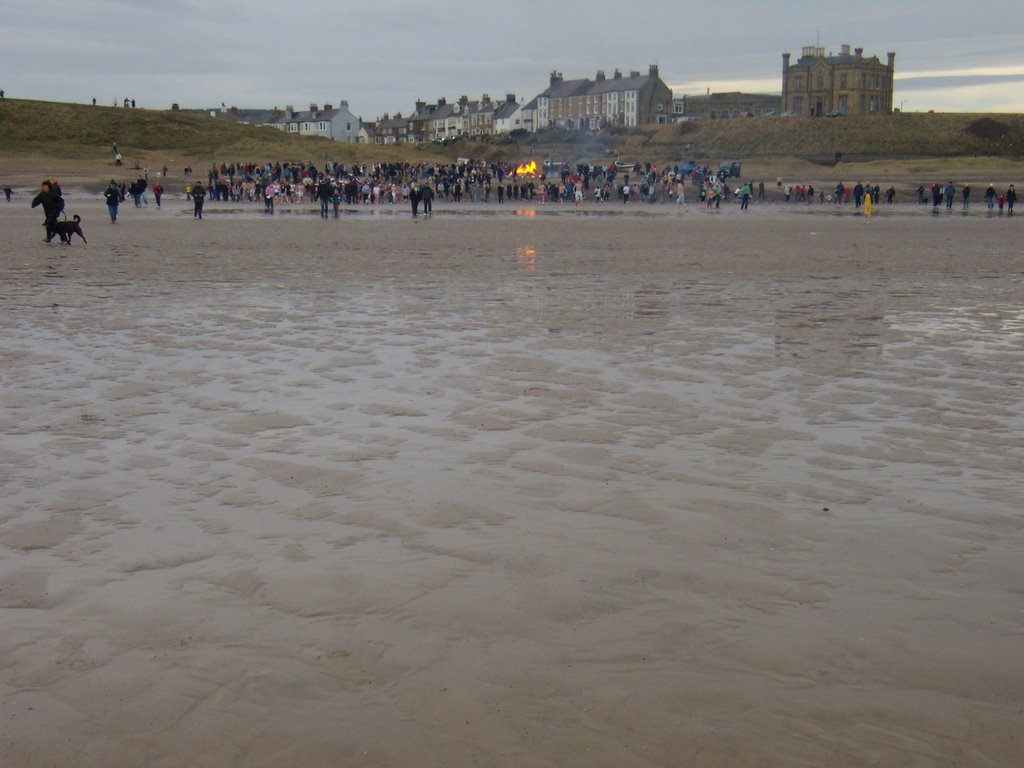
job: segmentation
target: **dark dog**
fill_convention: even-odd
[[[80,225],[81,217],[77,215],[73,215],[73,220],[56,221],[53,226],[53,234],[58,235],[63,243],[70,245],[72,236],[76,234],[86,243],[87,242]]]

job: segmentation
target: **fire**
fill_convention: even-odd
[[[531,161],[526,164],[520,164],[515,171],[515,175],[520,176],[535,176],[539,175],[538,168],[536,161]]]

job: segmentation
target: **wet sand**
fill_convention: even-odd
[[[881,211],[869,225],[848,213],[774,208],[679,216],[669,207],[478,215],[470,206],[413,223],[403,210],[324,221],[310,215],[222,214],[212,202],[200,223],[175,199],[162,210],[125,208],[114,226],[95,197],[69,195],[68,213],[81,213],[88,245],[43,245],[37,211],[0,203],[2,442],[0,504],[0,765],[11,768],[66,766],[426,766],[1009,766],[1023,763],[1024,391],[1024,255],[1022,219],[932,216],[913,205]]]

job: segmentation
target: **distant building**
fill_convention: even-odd
[[[558,127],[595,130],[607,126],[635,127],[639,125],[669,123],[672,118],[672,92],[660,78],[657,65],[651,65],[647,75],[641,75],[639,71],[632,71],[627,78],[617,69],[611,78],[606,77],[604,71],[598,71],[594,80],[585,78],[565,81],[560,71],[551,72],[549,88],[538,96],[534,129],[539,130],[546,127]]]
[[[804,115],[848,114],[853,115],[888,114],[892,113],[895,52],[887,53],[887,63],[883,64],[876,56],[864,57],[862,48],[857,48],[851,53],[849,45],[843,44],[839,55],[825,55],[824,47],[806,46],[797,62],[791,64],[789,52],[783,54],[782,112]]]
[[[738,92],[715,93],[677,96],[673,98],[673,119],[703,118],[709,119],[772,115],[780,112],[781,96],[771,94],[751,94]]]
[[[523,115],[523,107],[517,103],[515,94],[506,94],[505,102],[496,105],[493,118],[493,131],[497,134],[506,134],[512,131],[524,128]]]
[[[410,134],[410,120],[402,117],[401,113],[396,113],[393,117],[386,113],[376,122],[373,128],[373,143],[384,144],[406,143],[414,140]]]
[[[290,105],[282,112],[277,112],[263,121],[263,125],[269,125],[285,132],[307,136],[320,136],[337,141],[355,143],[359,141],[361,126],[361,120],[350,112],[347,101],[342,100],[337,108],[325,103],[322,108],[315,104],[311,104],[309,110],[296,112]]]

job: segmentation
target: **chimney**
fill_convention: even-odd
[[[315,112],[319,109],[316,103],[311,103],[309,107],[309,111],[311,112]]]
[[[329,103],[325,103],[323,107],[324,111],[329,111],[333,109],[332,105]]]
[[[286,105],[285,110],[285,111],[290,118],[293,117],[295,113],[294,108],[292,105]]]
[[[445,97],[440,97],[437,102],[437,106],[440,107],[445,106],[447,102]]]
[[[596,74],[596,82],[602,82],[606,80],[605,72],[602,70],[598,70]]]
[[[854,52],[857,59],[860,60],[862,57],[863,52],[863,48],[859,47],[854,49]]]
[[[344,99],[340,99],[342,100],[339,100],[339,108],[343,109],[347,109],[349,105],[348,106],[348,101]]]
[[[491,99],[489,95],[489,94],[484,93],[486,94],[482,94],[482,96],[481,100],[484,105],[487,105],[491,103]]]
[[[639,78],[640,74],[639,71],[634,70],[630,72],[630,78],[633,79]]]
[[[617,67],[614,71],[613,75],[613,79],[618,80],[622,79],[622,74],[621,72]]]
[[[553,86],[562,82],[563,80],[562,73],[552,70],[550,77],[550,85]]]
[[[402,119],[402,115],[400,112],[395,114],[395,119],[398,120]]]
[[[506,103],[515,103],[516,99],[515,94],[510,93],[506,93]]]
[[[659,68],[657,64],[652,64],[649,68],[649,76],[656,79],[659,75]]]
[[[381,119],[381,121],[386,121],[390,119],[389,114],[390,113],[384,113]],[[396,117],[400,117],[399,113]]]
[[[895,52],[888,52],[887,57],[888,61],[887,65],[890,70],[894,69]]]
[[[466,107],[469,102],[468,95],[461,95],[457,103],[462,107]]]
[[[841,44],[841,55],[845,56],[849,56],[851,48],[849,44]]]
[[[426,107],[426,103],[418,99],[415,103],[415,112],[420,113],[424,111]]]

